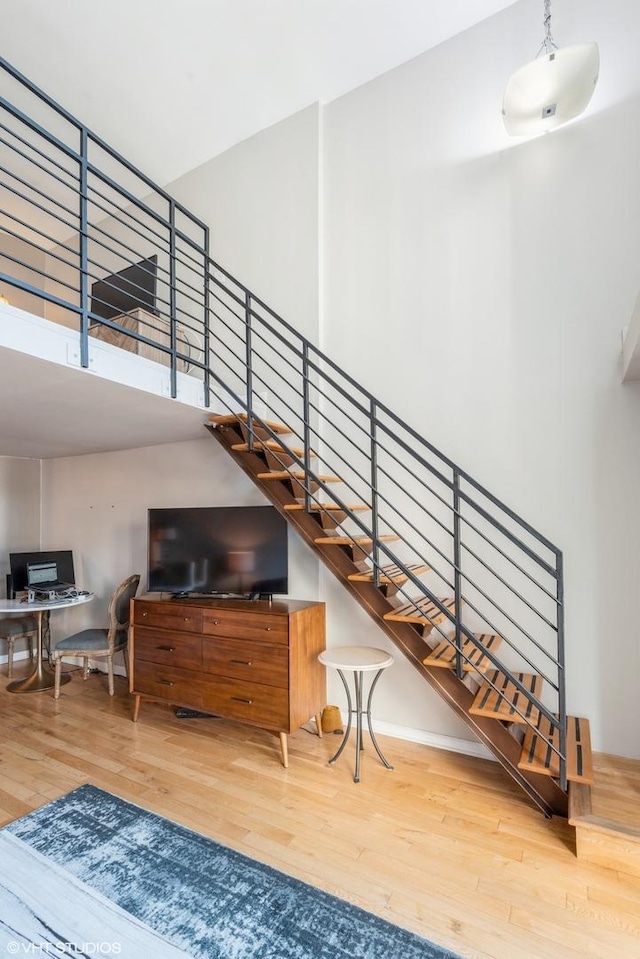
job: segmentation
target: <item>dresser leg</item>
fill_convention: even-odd
[[[134,702],[133,713],[132,718],[133,722],[137,722],[139,714],[140,706],[140,702],[141,698],[139,694],[134,697]]]
[[[282,761],[282,765],[286,768],[288,768],[288,743],[287,734],[281,731],[279,735],[280,741]]]
[[[315,714],[315,719],[317,731],[318,738],[323,738],[322,721],[322,713],[320,712]]]

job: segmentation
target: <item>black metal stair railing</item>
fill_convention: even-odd
[[[373,585],[379,585],[389,564],[405,576],[393,601],[418,615],[425,600],[440,614],[425,643],[425,657],[434,638],[455,648],[456,673],[462,681],[468,674],[498,691],[498,672],[508,678],[521,695],[513,708],[521,726],[532,726],[531,707],[548,720],[558,737],[548,748],[559,757],[560,785],[566,790],[566,727],[562,553],[557,547],[445,455],[209,257],[208,227],[8,64],[0,60],[4,96],[0,97],[0,281],[14,290],[24,308],[78,330],[82,365],[87,367],[96,338],[164,362],[170,369],[171,394],[175,397],[184,374],[202,381],[203,403],[218,412],[247,413],[248,449],[261,450],[253,424],[277,444],[284,440],[269,422],[285,423],[302,454],[268,452],[273,461],[300,471],[300,500],[307,511],[333,501],[344,511],[343,534],[368,537],[372,543],[361,547],[362,566],[371,569]],[[478,674],[471,652],[480,647],[497,672]],[[501,654],[484,648],[478,636],[490,632],[502,636]],[[520,676],[528,669],[544,679],[542,693],[533,693]],[[322,478],[326,471],[341,479],[340,485]],[[354,498],[369,510],[352,509]]]

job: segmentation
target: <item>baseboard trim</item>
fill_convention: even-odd
[[[373,720],[373,727],[375,733],[444,750],[474,757],[496,761],[495,757],[482,743],[464,740],[454,737],[381,721]],[[347,722],[346,714],[342,714],[343,724]]]

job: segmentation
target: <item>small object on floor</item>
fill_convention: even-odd
[[[328,705],[323,708],[321,720],[322,731],[325,733],[343,734],[343,725],[339,707],[335,705]]]
[[[179,719],[202,718],[220,718],[212,714],[184,707],[179,707],[175,709],[175,716]]]

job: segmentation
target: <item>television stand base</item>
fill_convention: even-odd
[[[221,717],[216,715],[185,707],[177,707],[175,710],[175,714],[176,718],[180,719],[203,718],[216,719]]]

